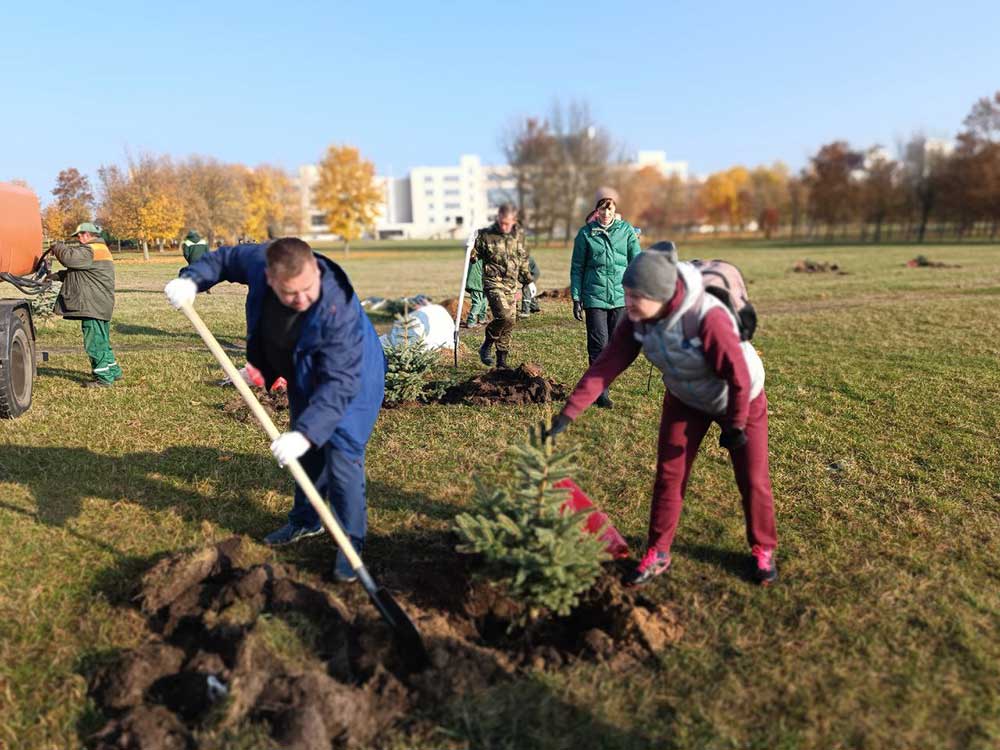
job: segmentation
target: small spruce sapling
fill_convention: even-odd
[[[427,376],[439,357],[436,352],[427,348],[417,336],[412,343],[408,334],[417,322],[410,317],[405,307],[402,316],[396,316],[397,323],[404,328],[404,340],[402,346],[394,346],[387,344],[383,346],[387,363],[384,402],[390,405],[415,401],[423,395]]]
[[[457,548],[461,552],[483,555],[489,573],[495,576],[511,597],[523,605],[523,613],[515,624],[527,625],[548,613],[567,616],[583,593],[593,585],[601,571],[601,563],[609,558],[603,541],[597,535],[587,534],[581,526],[586,512],[562,511],[569,490],[552,486],[575,471],[575,449],[556,450],[551,438],[546,437],[547,424],[529,430],[529,442],[511,448],[517,474],[516,484],[512,489],[499,488],[490,492],[480,485],[474,501],[474,512],[457,515],[454,527],[462,542]]]

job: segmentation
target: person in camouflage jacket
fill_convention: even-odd
[[[67,319],[81,321],[85,350],[89,356],[94,379],[84,383],[84,387],[111,386],[124,376],[110,345],[110,325],[115,299],[115,272],[111,253],[101,237],[100,230],[94,223],[84,222],[72,234],[79,244],[70,245],[59,242],[51,246],[51,252],[66,269],[51,275],[53,279],[63,282],[55,306],[56,313]]]
[[[520,285],[529,285],[533,287],[523,231],[517,223],[517,210],[510,204],[504,204],[499,208],[496,221],[490,226],[479,231],[470,257],[470,264],[481,260],[483,264],[483,287],[493,318],[486,329],[485,340],[479,351],[481,361],[488,366],[494,363],[491,352],[495,345],[497,366],[503,368],[508,366],[507,359],[516,317],[515,295]]]

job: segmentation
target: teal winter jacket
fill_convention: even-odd
[[[635,231],[631,224],[621,219],[615,219],[607,229],[596,222],[590,222],[580,229],[575,240],[571,264],[570,281],[572,299],[581,301],[584,308],[612,309],[624,307],[624,293],[622,282],[624,272],[629,263],[641,250]]]

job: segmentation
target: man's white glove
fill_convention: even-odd
[[[290,431],[282,434],[275,440],[271,444],[270,448],[272,453],[278,461],[279,465],[283,467],[291,460],[300,458],[311,448],[311,444],[307,438],[301,432],[295,431]]]
[[[193,303],[197,293],[197,286],[194,281],[183,277],[179,277],[167,283],[164,289],[165,294],[169,302],[175,309],[179,309],[184,305]]]
[[[534,298],[537,294],[537,288],[535,282],[530,282],[528,285],[528,289],[531,297]]]

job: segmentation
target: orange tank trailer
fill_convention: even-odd
[[[26,188],[7,183],[0,183],[0,273],[7,273],[18,276],[30,274],[35,270],[42,251],[42,230],[39,201],[33,192]]]

